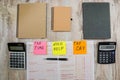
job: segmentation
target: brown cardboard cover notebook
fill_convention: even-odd
[[[58,6],[60,7],[53,7],[52,10],[53,14],[52,15],[53,17],[52,21],[53,21],[52,25],[53,29],[53,31],[70,31],[71,29],[70,25],[71,27],[71,7],[64,7]]]
[[[17,33],[18,38],[45,38],[46,36],[46,3],[28,3],[24,4],[19,4],[18,7],[18,25],[17,23],[18,27],[18,35]]]

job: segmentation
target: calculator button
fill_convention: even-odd
[[[107,57],[103,56],[103,60],[104,59]]]
[[[105,56],[105,54],[102,55]]]
[[[108,57],[108,55],[105,56]]]
[[[104,63],[105,63],[105,61],[101,62]]]
[[[112,54],[115,54],[115,52],[112,52]]]
[[[108,54],[105,55],[108,56]]]
[[[102,57],[103,56],[98,57],[101,59]]]
[[[107,59],[106,62],[107,63],[108,63]]]

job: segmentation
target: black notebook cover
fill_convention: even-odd
[[[84,3],[82,4],[83,12],[83,31],[84,39],[107,39],[111,37],[110,22],[110,10],[109,3]]]

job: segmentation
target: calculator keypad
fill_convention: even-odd
[[[10,59],[9,57],[10,60],[9,64],[10,66],[8,67],[16,69],[21,69],[25,68],[25,52],[10,52],[10,57],[9,55]]]
[[[98,63],[102,64],[106,64],[115,63],[115,52],[113,51],[107,52],[103,51],[99,51],[98,56]]]

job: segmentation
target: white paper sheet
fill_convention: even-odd
[[[75,63],[76,67],[75,71],[76,70],[75,72],[76,76],[75,78],[77,78],[74,80],[94,80],[94,42],[92,41],[87,41],[87,54],[85,55],[77,55],[75,56],[76,62],[75,60],[76,65]]]
[[[27,80],[94,80],[94,46],[93,41],[87,41],[87,48],[88,53],[85,55],[73,55],[73,48],[72,43],[73,45],[72,41],[68,41],[66,47],[67,45],[67,55],[65,56],[53,56],[52,53],[52,46],[51,42],[48,42],[48,52],[47,50],[48,54],[46,55],[37,55],[33,54],[33,42],[27,43]],[[66,58],[69,60],[65,61],[60,61],[56,60],[52,61],[50,60],[46,60],[46,58],[57,58],[55,57],[60,58],[58,57],[62,58]]]

